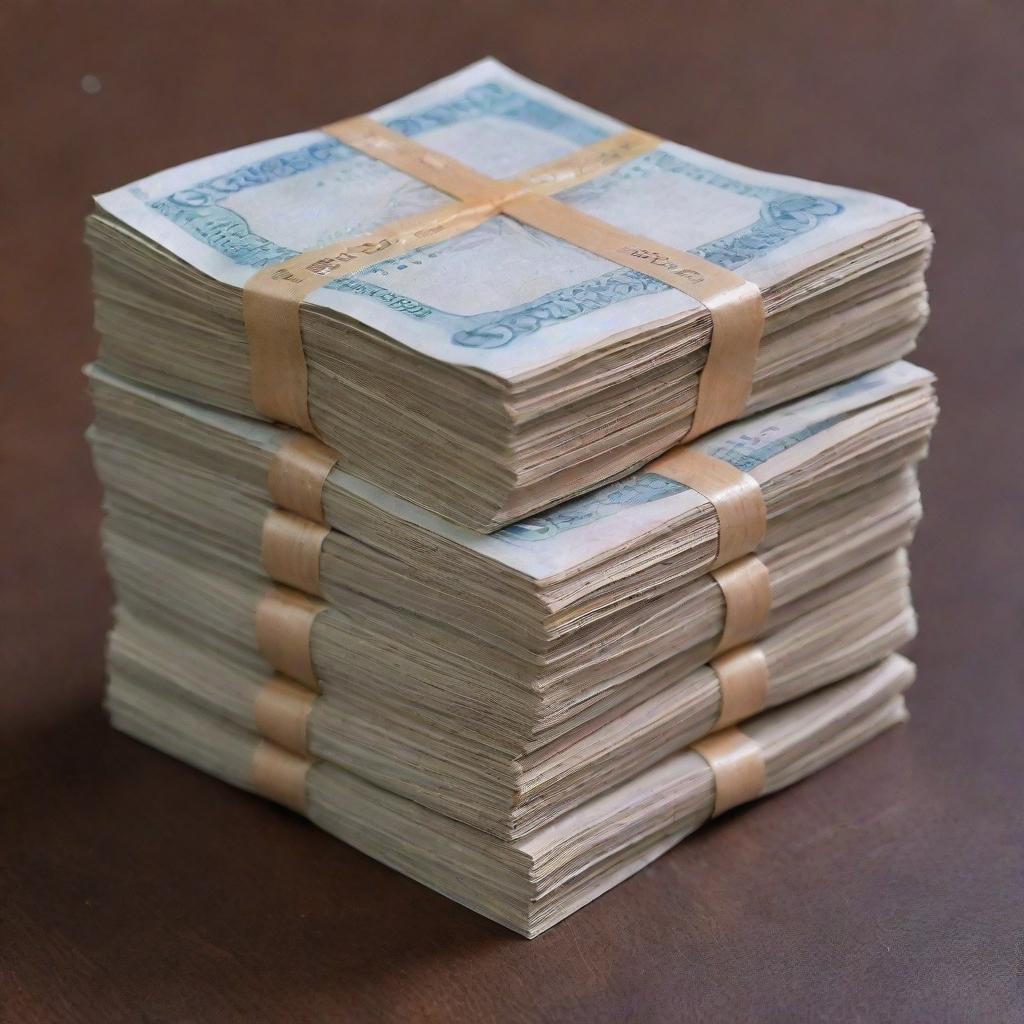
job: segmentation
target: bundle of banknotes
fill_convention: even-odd
[[[104,545],[118,600],[109,646],[108,708],[115,727],[227,781],[288,806],[346,842],[524,935],[535,936],[635,872],[714,816],[808,776],[902,719],[913,666],[897,652],[915,633],[906,553],[921,514],[916,475],[938,413],[931,374],[905,360],[928,313],[923,278],[931,236],[920,213],[889,199],[739,167],[621,125],[486,60],[363,117],[187,163],[99,197],[89,223],[101,357],[87,372],[96,415],[88,436],[105,493]]]

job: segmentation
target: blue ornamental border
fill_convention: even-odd
[[[478,348],[501,348],[552,324],[568,321],[635,297],[663,292],[670,286],[635,270],[619,268],[569,287],[558,289],[510,309],[465,316],[440,310],[367,279],[405,268],[413,257],[383,262],[356,275],[330,282],[325,287],[367,297],[412,318],[434,321],[447,328],[453,345]],[[238,265],[260,268],[290,259],[298,253],[254,233],[241,215],[220,205],[227,196],[364,155],[327,136],[322,140],[209,179],[155,200],[139,195],[154,210]],[[752,186],[656,149],[600,178],[600,188],[655,172],[678,174],[711,187],[761,200],[759,219],[744,228],[689,251],[731,271],[815,228],[824,219],[841,213],[844,207],[834,200],[765,187]],[[482,116],[501,117],[552,132],[581,147],[607,137],[607,132],[497,82],[470,87],[460,98],[385,123],[408,138]],[[596,185],[591,181],[565,193],[567,197]],[[431,259],[433,246],[417,254]]]

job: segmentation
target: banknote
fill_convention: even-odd
[[[692,749],[680,749],[592,800],[521,839],[511,841],[491,836],[324,761],[312,764],[292,805],[328,832],[399,871],[526,936],[538,935],[653,861],[710,818],[715,801],[715,786],[707,762]],[[902,693],[913,682],[914,667],[897,654],[850,678],[749,720],[742,732],[763,754],[764,781],[758,791],[767,794],[802,779],[907,718]],[[143,683],[120,672],[113,675],[106,700],[115,728],[232,784],[269,795],[254,780],[252,769],[260,737],[180,696],[168,680]],[[826,781],[818,789],[821,815],[829,808]]]
[[[739,729],[746,800],[793,782],[901,719],[912,667],[892,653],[915,633],[906,551],[921,516],[917,475],[937,414],[932,374],[904,361],[928,315],[924,279],[932,236],[920,212],[893,199],[740,166],[626,126],[486,59],[374,111],[357,119],[202,157],[103,194],[87,220],[101,355],[88,372],[97,415],[87,434],[104,492],[103,544],[118,606],[108,649],[108,704],[115,726],[191,763],[294,808],[355,846],[527,935],[537,934],[651,860],[719,810],[731,767],[686,744]],[[696,450],[754,478],[737,510],[756,514],[738,529],[721,504],[682,483]],[[734,322],[718,306],[728,298],[743,308]],[[681,280],[707,287],[691,298]]]
[[[667,685],[635,686],[641,698],[615,715],[587,724],[527,753],[481,742],[479,723],[441,715],[439,706],[427,710],[398,693],[359,682],[337,686],[325,661],[321,696],[313,703],[305,723],[309,751],[385,788],[502,838],[524,835],[714,729],[722,701],[721,688],[711,668],[677,656],[646,680],[666,681]],[[763,707],[777,706],[868,667],[913,638],[915,624],[908,591],[909,572],[905,554],[897,551],[855,568],[830,586],[816,588],[781,615],[760,643],[769,672]],[[144,680],[165,677],[177,692],[219,716],[251,729],[267,676],[266,667],[233,655],[219,639],[219,629],[208,622],[188,624],[173,605],[186,590],[172,586],[174,574],[166,578],[161,595],[150,602],[133,602],[132,587],[115,580],[122,595],[107,648],[112,672]],[[478,783],[482,772],[489,778],[486,787]]]
[[[306,302],[342,313],[436,359],[477,368],[506,380],[696,308],[695,301],[653,278],[622,267],[503,215],[469,232],[337,280],[312,294]],[[318,131],[308,131],[195,160],[99,196],[99,207],[216,280],[241,287],[258,269],[335,240],[358,236],[395,220],[446,204],[448,196]],[[852,241],[914,212],[899,202],[848,189],[753,170],[665,141],[656,149],[558,195],[560,201],[632,233],[689,252],[767,286],[850,247]],[[373,112],[375,120],[491,177],[509,178],[621,131],[624,125],[542,87],[489,58]]]
[[[540,583],[560,577],[618,550],[636,548],[706,501],[683,484],[646,469],[486,536],[429,512],[335,466],[329,484],[362,500],[394,520],[407,523]],[[762,482],[806,458],[815,445],[825,450],[843,433],[843,420],[897,394],[931,384],[932,373],[907,361],[900,361],[722,428],[693,443],[697,449],[724,460]],[[276,451],[288,434],[280,428],[142,388],[94,366],[89,371],[95,381],[136,396],[139,401],[173,410],[180,416],[202,423],[211,433],[238,438],[266,452]]]
[[[267,488],[268,467],[286,431],[145,390],[98,369],[92,373],[98,420],[89,433],[98,472],[107,489],[106,551],[121,602],[155,617],[175,620],[178,636],[212,633],[239,658],[255,656],[254,617],[272,578],[319,594],[325,602],[310,639],[321,691],[366,692],[377,702],[415,703],[421,721],[447,716],[502,743],[543,743],[664,683],[663,663],[678,656],[702,663],[713,651],[725,608],[722,589],[706,576],[717,554],[718,519],[710,502],[650,469],[582,502],[554,524],[536,523],[526,537],[481,537],[334,471],[327,479],[323,501],[329,528],[316,540],[311,581],[278,574],[266,558],[266,526],[277,518]],[[768,525],[757,555],[767,571],[774,617],[811,590],[847,577],[859,563],[908,543],[920,513],[912,469],[926,449],[936,409],[929,374],[908,364],[897,364],[708,436],[701,444],[761,478]],[[517,563],[548,574],[539,579],[513,567]]]

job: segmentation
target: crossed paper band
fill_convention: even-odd
[[[315,435],[308,402],[308,374],[302,342],[299,306],[313,292],[334,280],[471,230],[501,214],[658,280],[699,301],[711,315],[712,328],[707,358],[699,380],[697,401],[688,437],[693,438],[742,415],[748,398],[764,323],[763,300],[758,286],[706,260],[623,231],[552,198],[557,193],[613,169],[657,147],[659,138],[632,128],[505,182],[489,178],[362,115],[324,127],[324,131],[339,141],[455,197],[453,201],[357,237],[339,241],[258,271],[243,289],[243,315],[250,348],[252,397],[257,409],[269,417]]]

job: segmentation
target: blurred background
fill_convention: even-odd
[[[1024,489],[1019,446],[1024,436],[1024,214],[1024,5],[1011,2],[768,3],[417,2],[31,2],[0,3],[0,254],[0,387],[2,686],[0,690],[0,799],[13,810],[0,830],[0,847],[28,856],[58,839],[27,807],[45,795],[55,823],[83,801],[101,800],[111,822],[135,809],[113,798],[110,780],[145,771],[172,790],[182,771],[106,730],[99,707],[111,596],[98,549],[99,493],[82,436],[90,416],[80,369],[94,354],[87,254],[80,238],[91,195],[195,157],[364,112],[489,53],[539,81],[633,125],[743,164],[889,194],[924,209],[938,239],[930,279],[933,315],[915,358],[938,373],[943,417],[923,477],[926,517],[912,554],[921,631],[913,651],[928,700],[911,698],[912,726],[880,741],[856,768],[864,786],[905,785],[909,818],[889,823],[892,859],[865,867],[863,908],[822,906],[819,920],[844,930],[842,982],[828,979],[827,951],[778,904],[760,905],[760,939],[698,951],[693,986],[741,967],[756,998],[741,987],[701,1011],[786,1008],[853,1020],[849,992],[886,991],[900,1019],[1007,1020],[1014,1016],[1011,975],[1020,969],[1020,818]],[[467,994],[500,979],[508,1005],[540,1014],[532,975],[540,946],[520,944],[492,963],[465,938],[481,927],[432,902],[429,923],[401,916],[395,904],[421,891],[350,852],[348,870],[388,884],[389,939],[367,908],[365,957],[394,956],[399,935],[406,944],[405,983],[427,986],[426,968],[442,950],[450,1010],[500,1018],[487,997]],[[624,890],[552,934],[547,956],[564,956],[572,986],[551,989],[551,1019],[598,1019],[613,1006],[627,1019],[669,1019],[682,982],[630,923],[631,954],[652,966],[645,978],[602,959],[637,888]],[[33,870],[0,854],[2,879],[26,893],[55,892],[51,913],[69,915],[93,890],[60,874],[79,867],[43,854]],[[350,954],[335,964],[355,992],[364,961]],[[756,956],[766,935],[776,944],[781,974]],[[389,1005],[434,1020],[412,994]],[[95,843],[82,810],[73,842]],[[64,1018],[40,995],[38,1020]],[[192,979],[199,986],[216,976],[212,961]],[[8,950],[10,969],[31,969]],[[429,931],[442,946],[421,948]]]

